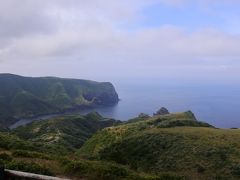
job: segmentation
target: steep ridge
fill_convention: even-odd
[[[24,77],[16,75],[8,74],[0,74],[0,125],[5,127],[12,124],[21,118],[32,117],[46,114],[63,112],[68,110],[75,109],[89,108],[99,106],[108,106],[116,104],[119,100],[118,95],[115,90],[114,86],[110,82],[101,83],[93,81],[86,80],[72,79],[67,79],[52,77],[35,78],[29,77]]]

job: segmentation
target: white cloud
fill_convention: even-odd
[[[1,28],[0,33],[0,71],[4,72],[9,71],[15,73],[29,72],[30,74],[43,75],[51,74],[54,70],[56,74],[79,73],[87,76],[91,74],[95,74],[95,76],[129,76],[133,73],[121,73],[126,70],[131,71],[134,67],[134,76],[140,76],[144,71],[149,75],[159,76],[168,72],[173,73],[179,69],[182,74],[193,73],[192,68],[196,72],[208,69],[218,72],[235,67],[239,68],[240,64],[238,57],[240,57],[240,35],[232,35],[217,29],[200,29],[197,31],[189,33],[186,28],[168,25],[155,28],[140,28],[135,31],[129,31],[125,26],[140,20],[142,15],[138,13],[143,8],[151,3],[169,3],[172,5],[181,5],[188,2],[183,0],[163,1],[165,0],[139,1],[133,0],[129,1],[95,0],[90,1],[74,0],[37,0],[33,1],[29,0],[12,0],[6,1],[0,0],[0,24]],[[65,72],[67,66],[71,71]]]

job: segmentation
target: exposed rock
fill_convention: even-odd
[[[156,115],[165,115],[169,114],[169,112],[167,108],[163,107],[160,109],[155,113],[153,114]]]
[[[140,113],[138,116],[138,118],[144,118],[142,119],[149,118],[151,117],[149,115],[144,113]]]

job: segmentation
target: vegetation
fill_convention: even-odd
[[[107,82],[108,83],[100,83],[92,81],[73,79],[65,79],[52,77],[36,78],[24,77],[15,75],[7,74],[0,74],[0,127],[6,127],[14,123],[18,118],[32,117],[45,114],[63,112],[72,109],[106,105],[112,105],[118,102],[118,96],[112,84]]]
[[[240,131],[237,129],[217,129],[207,123],[199,122],[191,111],[183,113],[161,115],[156,115],[152,117],[139,117],[126,122],[120,122],[115,120],[102,118],[98,113],[93,113],[83,116],[78,115],[72,116],[64,116],[32,123],[15,129],[8,132],[0,132],[0,164],[4,164],[7,168],[35,173],[65,177],[73,179],[98,179],[102,180],[115,179],[171,180],[240,179]]]
[[[91,137],[94,133],[103,128],[116,125],[121,122],[116,120],[103,118],[102,116],[97,113],[90,113],[85,116],[78,115],[64,116],[59,117],[48,120],[38,121],[29,124],[25,126],[19,127],[13,130],[12,133],[20,138],[25,140],[29,140],[32,142],[41,142],[45,144],[52,145],[57,145],[61,147],[65,147],[69,151],[73,151],[81,147],[85,141]]]
[[[143,113],[138,117],[125,122],[104,118],[96,112],[85,115],[67,115],[30,123],[12,130],[5,127],[13,123],[19,118],[31,117],[43,114],[63,112],[75,108],[83,108],[104,105],[112,105],[118,101],[118,96],[111,83],[99,83],[91,81],[71,79],[64,79],[51,77],[41,78],[29,78],[7,74],[0,74],[0,116],[0,165],[4,164],[9,169],[17,170],[76,179],[98,179],[103,180],[114,179],[185,180],[240,179],[240,129],[217,129],[207,123],[198,121],[191,111],[180,113],[171,114],[163,107],[151,117]]]
[[[187,179],[239,179],[240,147],[239,139],[240,137],[240,130],[227,130],[214,128],[207,124],[203,123],[197,121],[191,112],[181,113],[154,117],[147,120],[140,120],[134,123],[129,123],[104,129],[96,134],[86,142],[84,146],[78,151],[77,155],[82,158],[112,162],[129,166],[129,168],[137,172],[143,172],[157,176],[163,173],[168,173],[183,177]]]
[[[150,175],[142,173],[138,173],[132,170],[131,170],[126,166],[120,165],[115,163],[102,161],[91,161],[82,159],[79,161],[70,161],[65,164],[65,172],[66,172],[75,176],[94,180],[96,179],[103,180],[114,179],[145,180],[181,180],[185,179],[182,177],[170,174],[162,174],[158,176]]]

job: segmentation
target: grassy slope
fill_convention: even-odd
[[[92,136],[97,131],[106,127],[113,126],[120,123],[120,122],[112,119],[108,119],[104,118],[97,113],[90,113],[84,116],[77,115],[67,116],[63,116],[55,118],[49,120],[37,121],[27,125],[17,128],[12,131],[13,134],[25,140],[29,140],[32,142],[41,142],[52,145],[52,144],[62,146],[67,148],[67,149],[72,151],[77,148],[80,148],[84,142]]]
[[[75,142],[79,142],[86,139],[92,135],[96,130],[116,123],[116,121],[104,119],[96,113],[92,113],[83,117],[81,116],[66,116],[59,118],[39,122],[35,122],[26,126],[20,127],[11,132],[0,133],[0,162],[5,163],[6,167],[12,169],[43,174],[54,175],[79,179],[81,178],[90,179],[165,179],[182,179],[175,175],[163,174],[157,176],[140,172],[130,169],[128,165],[123,165],[112,162],[97,160],[89,160],[78,157],[71,152],[80,144],[76,146]],[[49,141],[49,136],[58,136],[57,141]]]
[[[107,128],[99,132],[86,142],[84,146],[79,150],[78,155],[83,158],[94,159],[109,161],[124,165],[128,165],[131,169],[141,172],[152,174],[168,173],[186,177],[192,179],[236,179],[240,178],[240,130],[231,130],[217,129],[209,127],[196,127],[197,125],[202,126],[209,126],[206,124],[197,122],[190,112],[171,115],[161,116],[122,125],[115,127]]]
[[[40,78],[31,78],[8,74],[0,74],[0,123],[6,126],[11,124],[18,118],[25,117],[29,117],[38,115],[51,113],[58,112],[73,108],[85,106],[106,105],[112,105],[118,101],[118,96],[112,84],[110,83],[100,83],[92,81],[72,79],[66,79],[50,77]]]
[[[95,132],[100,129],[120,123],[121,122],[110,119],[106,119],[102,117],[97,113],[91,113],[84,116],[65,116],[48,120],[32,123],[18,128],[10,132],[0,132],[0,162],[5,164],[6,168],[23,171],[56,176],[63,177],[69,177],[75,179],[83,178],[92,179],[117,179],[121,178],[138,179],[145,179],[146,175],[140,175],[124,166],[108,162],[82,160],[74,160],[73,152],[74,148],[80,148],[78,147]]]
[[[56,176],[61,177],[65,177],[73,179],[88,179],[93,180],[97,179],[101,180],[116,179],[134,179],[138,180],[145,179],[154,179],[154,176],[148,175],[142,173],[140,174],[130,169],[126,166],[121,165],[114,163],[102,161],[91,161],[84,159],[76,159],[70,151],[68,155],[66,155],[65,150],[63,154],[58,148],[65,148],[60,146],[52,145],[48,145],[40,142],[36,143],[26,140],[22,140],[15,136],[8,133],[0,133],[0,165],[3,164],[9,169],[35,173],[40,174]]]
[[[55,176],[60,177],[64,177],[78,180],[81,179],[97,180],[95,179],[104,180],[108,180],[113,179],[118,180],[122,179],[137,180],[155,180],[156,176],[149,175],[141,173],[141,174],[129,169],[127,166],[125,166],[110,162],[98,161],[91,161],[83,159],[78,160],[74,160],[70,157],[51,154],[46,154],[29,151],[16,150],[18,151],[0,149],[0,164],[4,163],[6,168],[11,169],[27,172]],[[159,180],[165,180],[170,176],[166,175],[162,177],[164,178],[159,178]],[[177,180],[180,178],[174,177],[169,180]]]
[[[240,130],[215,129],[208,124],[197,121],[192,112],[186,112],[161,116],[157,116],[147,119],[135,119],[117,126],[105,128],[94,135],[78,150],[74,149],[82,145],[76,143],[86,139],[99,128],[104,128],[98,123],[103,121],[104,119],[95,113],[90,114],[84,117],[76,116],[67,116],[40,122],[33,123],[24,127],[20,127],[13,132],[0,132],[0,162],[6,163],[7,168],[43,174],[56,175],[62,177],[68,177],[74,179],[152,179],[168,180],[183,179],[191,179],[195,180],[202,179],[239,179],[240,171]],[[58,141],[49,141],[48,136],[52,137],[58,135]],[[110,126],[111,123],[104,126]],[[61,131],[61,135],[57,134]]]

